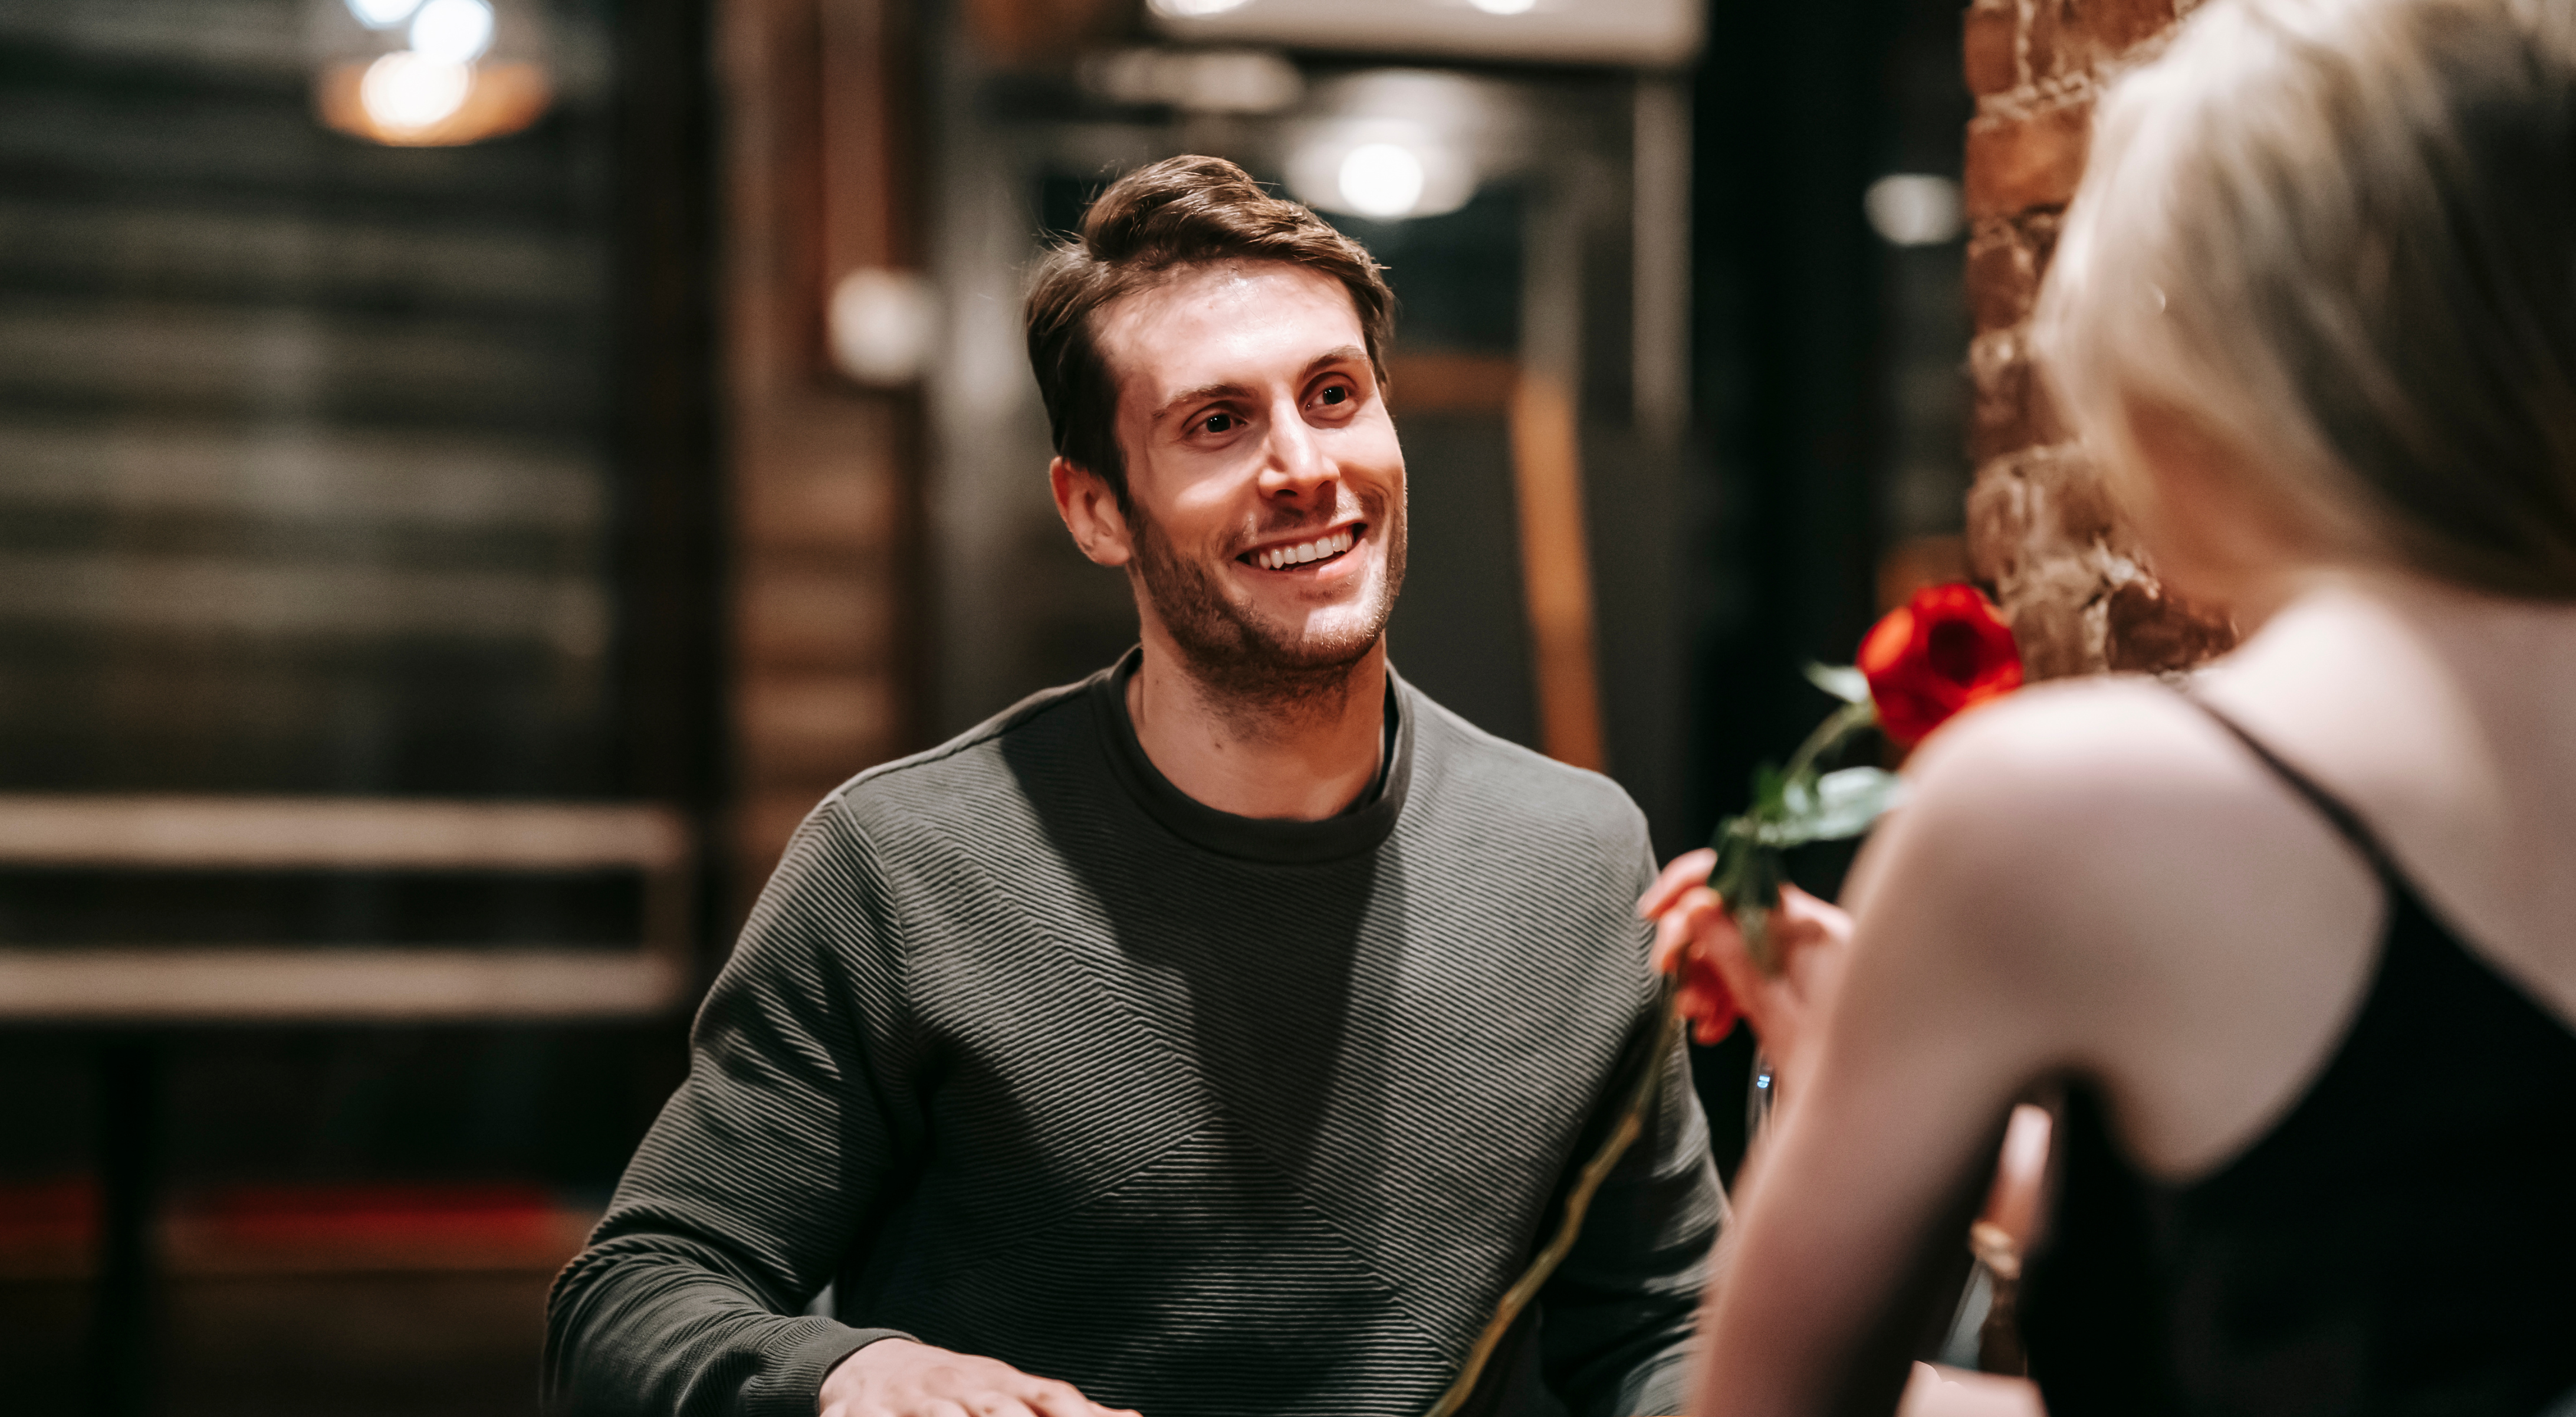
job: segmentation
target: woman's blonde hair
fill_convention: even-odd
[[[2036,334],[2041,359],[2074,421],[2133,491],[2139,467],[2129,410],[2144,403],[2185,413],[2264,477],[2258,493],[2343,557],[2398,563],[2458,584],[2516,596],[2576,600],[2576,0],[2216,0],[2191,17],[2161,57],[2121,79],[2099,107],[2090,161],[2041,295]]]

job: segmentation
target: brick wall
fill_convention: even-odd
[[[1967,280],[1976,333],[1969,354],[1975,401],[1969,437],[1977,471],[1967,510],[1970,571],[2005,607],[2033,677],[2183,667],[2228,648],[2235,633],[2224,617],[2194,608],[2165,592],[2054,408],[2029,359],[2029,318],[2064,212],[2082,174],[2094,97],[2118,66],[2147,57],[2163,44],[2194,0],[1976,0],[1964,17],[1964,64],[1978,107],[1966,136],[1966,206],[1972,223]]]

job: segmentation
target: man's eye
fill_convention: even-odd
[[[1351,391],[1345,386],[1335,385],[1329,387],[1321,393],[1321,400],[1328,405],[1340,404],[1348,401]]]
[[[1216,434],[1221,434],[1232,430],[1236,421],[1228,414],[1218,413],[1210,416],[1203,425],[1203,431]]]

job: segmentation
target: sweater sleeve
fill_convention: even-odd
[[[1648,1417],[1685,1411],[1689,1361],[1697,1314],[1719,1228],[1720,1182],[1685,1043],[1677,1038],[1662,1066],[1661,1082],[1642,1131],[1597,1190],[1572,1250],[1539,1293],[1542,1374],[1575,1417]],[[1643,961],[1647,933],[1640,924],[1629,944]],[[1635,890],[1640,894],[1655,872],[1648,855]]]
[[[550,1411],[635,1417],[812,1417],[821,1380],[847,1354],[890,1331],[854,1328],[799,1312],[830,1281],[914,1164],[918,1145],[894,1125],[907,1068],[899,957],[885,884],[835,798],[799,829],[696,1019],[688,1076],[649,1130],[588,1245],[555,1280],[549,1302],[544,1386]]]
[[[1547,1382],[1577,1417],[1636,1417],[1685,1411],[1687,1372],[1695,1321],[1718,1231],[1718,1178],[1684,1046],[1677,1042],[1664,1067],[1657,1103],[1644,1130],[1596,1192],[1575,1245],[1540,1293],[1542,1366]]]

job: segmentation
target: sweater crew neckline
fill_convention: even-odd
[[[1409,785],[1413,744],[1413,716],[1402,712],[1402,683],[1390,664],[1387,671],[1385,711],[1391,728],[1379,777],[1362,802],[1336,816],[1314,821],[1256,818],[1221,811],[1194,799],[1171,783],[1144,751],[1127,708],[1125,687],[1142,662],[1142,645],[1132,647],[1115,665],[1094,675],[1089,686],[1112,770],[1137,804],[1164,827],[1191,844],[1229,857],[1288,865],[1305,865],[1335,860],[1373,850],[1390,835],[1402,810]]]

